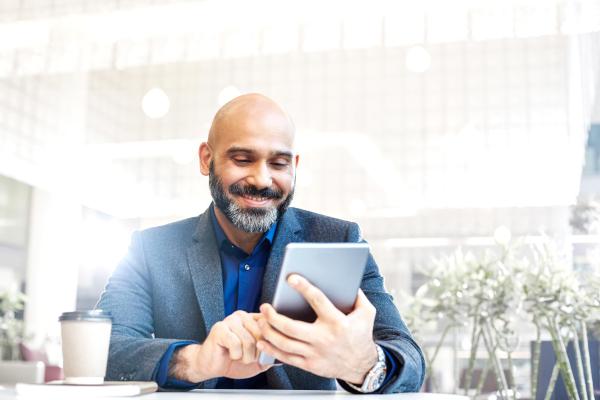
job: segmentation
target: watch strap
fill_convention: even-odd
[[[371,393],[377,391],[381,386],[384,382],[387,370],[385,354],[383,350],[380,346],[376,344],[376,347],[378,355],[378,359],[376,363],[373,367],[367,374],[361,386],[358,386],[348,382],[346,382],[350,387],[362,393]]]

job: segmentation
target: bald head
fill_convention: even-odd
[[[293,198],[296,167],[299,159],[293,148],[294,136],[294,125],[288,114],[274,101],[260,94],[247,94],[238,97],[224,105],[215,116],[209,134],[208,141],[201,144],[199,149],[200,169],[202,174],[209,177],[209,185],[215,206],[215,214],[221,225],[233,232],[243,232],[243,235],[266,231],[285,211]],[[253,247],[247,248],[250,253]]]
[[[238,135],[244,132],[251,132],[257,130],[268,130],[285,137],[286,141],[293,145],[295,131],[295,127],[291,118],[287,112],[273,100],[261,94],[255,93],[250,93],[239,96],[230,101],[218,110],[213,120],[208,137],[208,144],[212,147],[218,147],[224,139],[228,138],[232,135]]]

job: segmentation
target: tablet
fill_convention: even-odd
[[[362,279],[369,252],[369,245],[365,243],[291,243],[286,246],[283,263],[280,271],[272,304],[276,311],[293,319],[311,322],[316,321],[316,315],[302,295],[288,285],[287,280],[290,274],[296,273],[304,277],[312,284],[320,289],[338,309],[346,314],[352,311]],[[259,355],[259,363],[264,365],[272,364],[275,360],[264,352]]]

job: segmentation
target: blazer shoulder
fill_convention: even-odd
[[[330,241],[333,242],[346,241],[349,237],[349,230],[358,230],[358,225],[354,222],[349,221],[309,211],[301,209],[293,208],[297,220],[307,241],[324,242]]]
[[[166,224],[145,229],[140,231],[140,235],[147,241],[155,241],[153,240],[166,241],[175,240],[179,242],[191,240],[193,234],[198,222],[198,217],[192,217]]]
[[[310,211],[302,209],[296,208],[292,208],[296,215],[296,217],[300,223],[317,223],[331,225],[338,225],[343,226],[354,225],[355,222],[345,220]]]

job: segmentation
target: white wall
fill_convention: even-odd
[[[25,314],[26,333],[31,336],[31,343],[35,346],[41,345],[47,337],[56,338],[60,335],[58,318],[62,312],[75,310],[79,261],[83,255],[78,252],[81,246],[79,242],[81,223],[81,206],[67,196],[59,195],[34,188],[32,200],[29,253],[26,277],[26,286],[27,304]]]

